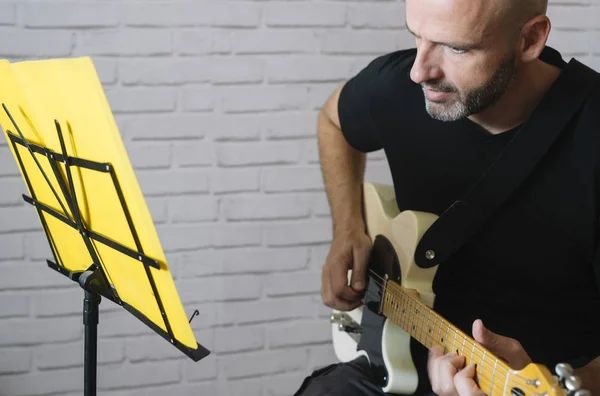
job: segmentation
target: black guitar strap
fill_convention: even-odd
[[[442,214],[424,234],[417,247],[415,254],[415,262],[419,267],[428,268],[442,263],[451,255],[460,249],[480,228],[485,222],[510,196],[525,180],[583,104],[600,79],[600,74],[573,58],[563,70],[547,94],[536,108],[529,119],[522,127],[469,191],[446,210]],[[600,273],[599,264],[596,269]]]

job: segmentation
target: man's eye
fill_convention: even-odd
[[[467,50],[465,49],[458,48],[452,47],[448,47],[450,48],[452,52],[459,54],[462,54],[467,52]]]

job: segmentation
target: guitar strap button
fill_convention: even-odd
[[[425,254],[425,257],[429,260],[431,260],[435,258],[435,251],[433,250],[427,250]]]

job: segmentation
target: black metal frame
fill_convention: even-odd
[[[55,124],[60,142],[62,153],[57,153],[49,149],[27,141],[3,102],[4,110],[10,119],[19,136],[7,130],[6,133],[11,142],[26,183],[32,196],[23,195],[23,199],[36,208],[54,257],[55,262],[47,260],[48,266],[78,283],[85,290],[84,309],[85,340],[84,379],[86,396],[96,396],[96,373],[97,361],[96,356],[97,340],[98,306],[100,302],[100,295],[123,307],[141,321],[193,360],[197,361],[207,356],[210,352],[198,343],[198,349],[192,349],[184,345],[175,338],[150,268],[160,269],[162,263],[144,254],[141,244],[113,167],[110,163],[101,163],[80,158],[68,156],[60,124],[56,119]],[[110,174],[116,192],[118,196],[132,236],[135,242],[137,250],[133,250],[87,228],[81,218],[71,172],[71,166]],[[114,286],[110,284],[100,260],[93,245],[92,240],[96,241],[138,261],[143,265],[167,331],[165,331],[132,306],[121,300]],[[48,214],[75,229],[80,233],[92,259],[92,263],[86,272],[71,272],[64,267],[45,218],[42,213]],[[27,148],[63,210],[64,215],[51,208],[38,200],[22,160],[17,144]],[[35,155],[36,153],[45,156],[51,166],[53,173],[70,210],[72,218],[54,188]],[[64,163],[67,181],[59,168],[58,163]]]

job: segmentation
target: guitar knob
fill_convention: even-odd
[[[556,365],[555,370],[556,373],[561,379],[569,377],[573,374],[573,370],[572,366],[566,363],[560,363]]]
[[[570,391],[576,391],[580,389],[582,384],[580,378],[572,375],[565,379],[565,384],[566,388]]]
[[[356,326],[348,325],[343,323],[339,323],[338,325],[338,329],[341,331],[343,331],[349,333],[362,333],[362,329],[360,326]]]
[[[590,391],[583,389],[577,391],[572,395],[575,396],[590,396],[592,395]]]

